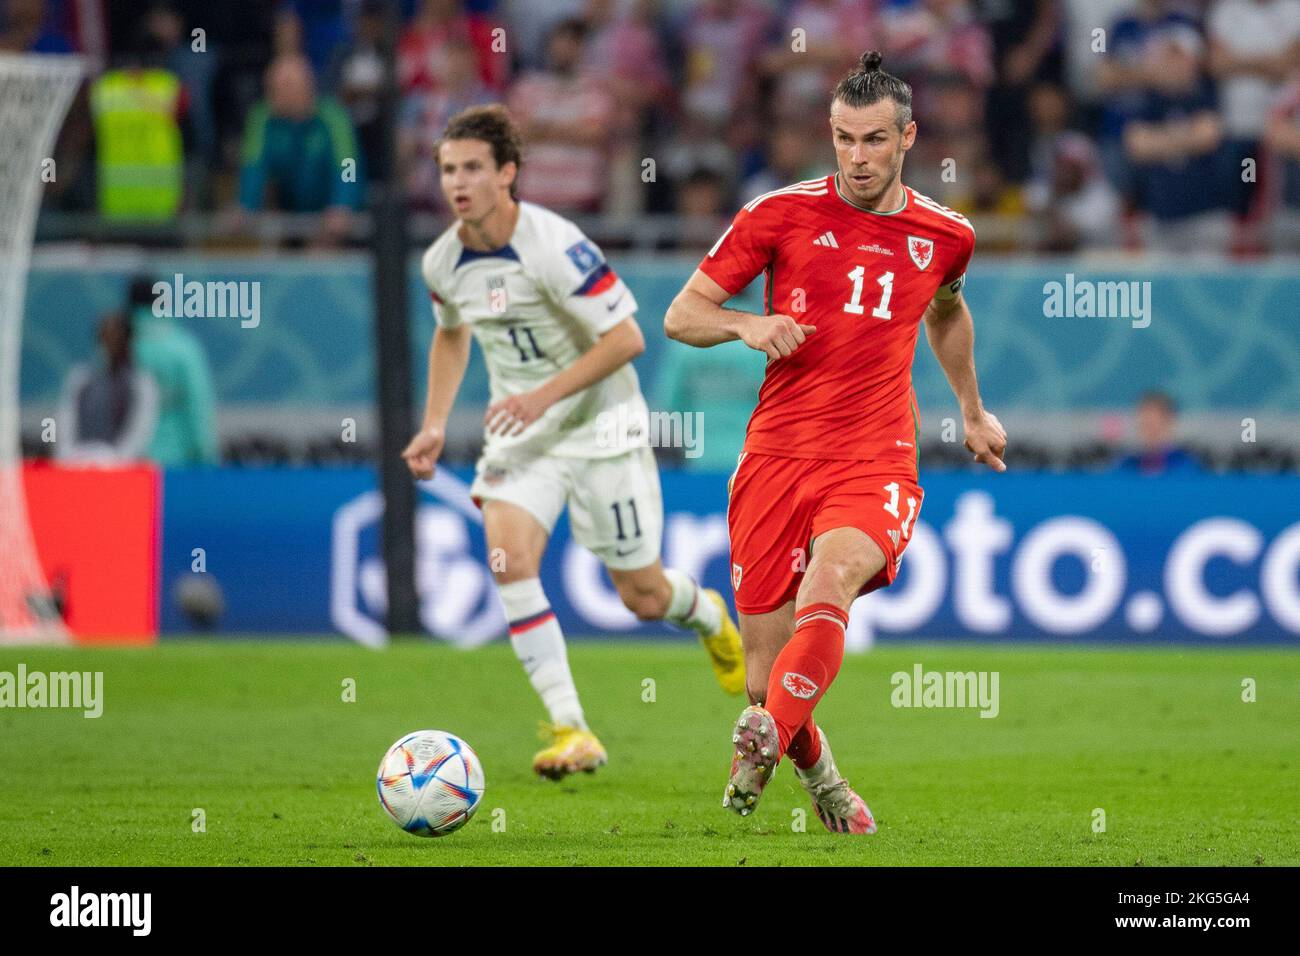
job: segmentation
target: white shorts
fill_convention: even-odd
[[[541,455],[532,458],[479,460],[470,493],[477,503],[495,499],[515,504],[532,514],[549,534],[567,503],[573,538],[600,558],[606,567],[621,570],[644,568],[660,557],[663,528],[663,509],[658,470],[651,448],[641,447],[617,456],[591,459]]]

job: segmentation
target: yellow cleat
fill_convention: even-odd
[[[608,761],[606,751],[592,732],[569,726],[556,726],[543,722],[541,729],[541,738],[552,742],[536,754],[533,761],[533,769],[537,774],[557,781],[570,774],[580,771],[591,773]]]
[[[738,628],[731,618],[725,600],[719,592],[713,589],[705,589],[705,596],[717,605],[721,613],[722,623],[718,633],[709,636],[701,635],[701,640],[708,653],[717,680],[726,693],[736,695],[744,693],[746,688],[746,678],[742,645]]]

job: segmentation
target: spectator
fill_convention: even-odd
[[[664,102],[672,93],[672,86],[655,22],[655,5],[653,0],[635,0],[620,13],[614,0],[588,0],[584,18],[589,31],[581,68],[586,74],[602,77],[621,108],[617,122],[620,133],[639,133],[645,112],[654,104]]]
[[[859,57],[862,51],[878,44],[881,33],[876,0],[796,0],[785,15],[778,40],[763,58],[763,71],[775,83],[773,112],[780,116],[796,115],[825,105],[827,92]]]
[[[743,99],[755,99],[758,93],[756,64],[772,25],[771,15],[765,7],[754,0],[702,0],[679,25],[679,34],[683,49],[682,105],[687,112],[715,128],[720,128],[739,107]]]
[[[384,26],[382,6],[374,0],[367,0],[358,17],[355,42],[349,45],[335,67],[334,88],[347,111],[358,136],[370,180],[381,183],[387,179],[386,159],[382,146],[382,129],[380,125],[380,97],[384,76],[384,64],[380,48]]]
[[[1028,143],[1029,173],[1031,182],[1043,183],[1049,181],[1054,171],[1057,139],[1068,129],[1071,105],[1068,93],[1060,86],[1048,83],[1035,85],[1028,95],[1027,102],[1029,122],[1027,139]]]
[[[1135,167],[1140,209],[1150,215],[1148,246],[1154,250],[1172,252],[1222,253],[1226,250],[1230,233],[1230,218],[1224,206],[1223,189],[1209,187],[1223,179],[1218,150],[1222,140],[1222,129],[1211,84],[1203,69],[1203,45],[1197,33],[1179,31],[1161,39],[1152,53],[1155,87],[1146,94],[1144,106],[1124,129],[1125,152]]]
[[[0,52],[59,54],[74,53],[74,45],[65,34],[54,26],[46,0],[8,0],[3,11],[4,17],[0,24],[4,28],[0,35]]]
[[[317,75],[326,75],[337,49],[350,40],[344,7],[351,5],[351,0],[282,0],[280,18],[282,22],[295,21],[290,29],[296,40],[285,49],[276,52],[294,52],[306,55]]]
[[[163,53],[156,38],[147,35],[119,67],[103,73],[91,85],[90,103],[95,125],[98,210],[101,216],[111,220],[164,221],[175,218],[183,199],[184,153],[179,119],[184,111],[184,88],[176,74],[159,66]]]
[[[202,52],[195,50],[184,28],[184,22],[170,2],[159,2],[151,10],[145,22],[145,28],[152,41],[161,52],[163,65],[179,79],[185,93],[185,103],[183,129],[186,145],[186,172],[187,192],[192,206],[205,206],[208,193],[208,175],[218,161],[217,121],[214,111],[212,94],[215,77],[221,62],[220,50],[205,42]]]
[[[616,104],[602,81],[580,70],[586,33],[585,21],[573,18],[559,23],[552,31],[547,44],[547,70],[526,74],[516,83],[507,100],[526,143],[528,160],[520,174],[520,194],[524,198],[565,213],[598,212],[607,192],[607,154],[615,121]]]
[[[495,98],[479,78],[472,49],[462,46],[450,48],[441,62],[442,73],[434,90],[412,92],[404,101],[401,127],[399,133],[399,152],[405,177],[407,201],[414,207],[429,210],[445,209],[445,202],[440,185],[440,170],[438,166],[437,145],[450,118],[466,108],[492,103]]]
[[[681,219],[679,231],[673,238],[675,248],[705,250],[713,245],[726,226],[725,214],[729,197],[726,180],[714,172],[703,168],[691,173],[679,187],[676,196],[676,215]]]
[[[741,190],[741,201],[746,203],[760,195],[820,175],[825,175],[831,170],[816,165],[811,161],[812,145],[816,142],[803,126],[785,122],[770,132],[767,167],[746,179]]]
[[[976,157],[966,175],[957,178],[961,188],[952,198],[951,207],[971,220],[979,232],[981,245],[986,251],[1011,252],[1023,248],[1025,241],[1023,225],[1027,207],[1023,190],[1016,184],[1008,181],[1000,165],[988,155]]]
[[[989,89],[985,110],[988,120],[990,145],[1010,182],[1023,183],[1030,175],[1029,142],[1023,134],[1029,122],[1029,97],[1036,84],[1043,82],[1059,83],[1062,75],[1060,0],[985,0],[978,4],[982,19],[989,31],[996,74],[994,85]]]
[[[250,111],[245,132],[239,201],[244,210],[257,211],[268,207],[290,212],[324,212],[322,243],[341,241],[350,228],[350,213],[362,206],[364,169],[353,128],[344,108],[330,97],[317,97],[311,67],[303,57],[291,55],[275,59],[266,71],[266,97]],[[274,190],[274,198],[267,202],[267,188]]]
[[[1053,143],[1050,171],[1046,177],[1032,181],[1027,195],[1029,207],[1039,220],[1040,250],[1051,253],[1071,253],[1087,247],[1104,246],[1112,242],[1120,221],[1121,206],[1118,196],[1099,168],[1099,157],[1095,145],[1083,134],[1071,131],[1061,133]]]
[[[183,328],[177,319],[155,316],[153,309],[154,297],[152,280],[142,277],[131,281],[128,298],[129,320],[134,328],[132,354],[135,365],[153,378],[158,390],[158,421],[147,451],[149,458],[164,467],[218,463],[218,454],[215,421],[215,401],[208,364],[201,343],[193,333]]]
[[[1163,51],[1172,40],[1181,39],[1187,46],[1198,42],[1199,30],[1195,21],[1170,0],[1142,0],[1136,11],[1124,14],[1112,24],[1104,36],[1107,44],[1097,72],[1097,87],[1103,98],[1100,134],[1100,150],[1106,175],[1125,201],[1133,205],[1137,199],[1136,171],[1124,143],[1125,127],[1145,108],[1148,93],[1156,88],[1162,64],[1166,58]]]
[[[701,169],[707,169],[730,182],[738,177],[738,158],[735,151],[729,147],[706,120],[691,113],[686,113],[680,117],[671,137],[659,145],[656,154],[658,159],[657,176],[662,179],[676,192],[692,174]],[[667,208],[676,204],[674,200]]]
[[[399,85],[403,94],[433,91],[443,70],[441,64],[448,51],[457,45],[466,46],[473,50],[480,80],[492,91],[504,90],[508,76],[509,58],[504,49],[494,49],[494,23],[482,14],[468,14],[461,11],[456,0],[420,0],[417,12],[400,38],[397,52]]]
[[[619,10],[616,0],[588,0],[584,13],[589,32],[581,68],[587,75],[600,76],[619,107],[614,114],[610,147],[608,193],[602,209],[607,215],[631,219],[645,211],[651,192],[643,181],[641,160],[651,153],[643,138],[654,118],[666,116],[673,100],[673,89],[658,31],[655,0],[634,0]]]
[[[1074,99],[1085,111],[1093,112],[1100,107],[1102,94],[1100,83],[1102,70],[1117,51],[1117,37],[1114,28],[1119,21],[1132,15],[1135,9],[1145,4],[1147,0],[1058,0],[1062,29],[1063,81]]]
[[[55,452],[60,460],[106,463],[144,459],[157,423],[158,392],[153,379],[135,367],[132,358],[132,324],[127,316],[114,314],[104,318],[99,325],[98,338],[103,354],[100,360],[72,367],[66,379],[58,419],[61,429]]]
[[[956,74],[935,71],[925,76],[928,111],[924,116],[927,136],[918,137],[909,155],[908,186],[948,206],[963,194],[969,195],[971,184],[965,181],[974,173],[982,156],[990,154],[983,117],[984,92]]]
[[[1300,59],[1300,0],[1218,0],[1208,18],[1210,72],[1218,79],[1224,139],[1225,186],[1231,188],[1230,209],[1240,217],[1245,217],[1256,194],[1255,181],[1247,182],[1242,174],[1242,162],[1248,158],[1260,161],[1260,142],[1268,122],[1270,107],[1281,89],[1292,66]]]
[[[1273,211],[1270,227],[1270,246],[1274,251],[1294,253],[1300,252],[1300,72],[1297,72],[1278,97],[1272,111],[1265,135],[1265,144],[1277,162],[1279,208]]]
[[[914,4],[888,7],[884,20],[889,55],[888,68],[907,78],[913,90],[919,116],[930,110],[930,77],[941,77],[947,81],[954,81],[983,96],[996,79],[992,41],[988,29],[977,20],[968,0],[920,0]],[[973,121],[983,126],[983,101]]]
[[[1114,466],[1117,472],[1148,476],[1157,476],[1198,473],[1202,468],[1196,458],[1176,444],[1176,424],[1177,410],[1172,398],[1162,392],[1150,391],[1141,395],[1135,412],[1134,421],[1139,450],[1121,457]]]

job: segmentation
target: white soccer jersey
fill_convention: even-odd
[[[636,313],[635,297],[609,266],[600,250],[572,222],[538,205],[521,201],[517,225],[508,245],[488,253],[467,249],[458,236],[459,223],[455,223],[435,241],[422,258],[422,274],[431,294],[436,322],[445,329],[468,323],[485,356],[492,401],[532,390],[577,360],[602,334]],[[557,403],[518,436],[486,435],[485,458],[518,451],[582,458],[599,458],[620,454],[645,442],[648,414],[635,370],[628,363],[603,380]],[[613,435],[610,423],[621,423],[624,433]]]

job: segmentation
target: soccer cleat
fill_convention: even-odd
[[[534,756],[533,769],[537,774],[556,781],[579,771],[591,773],[608,761],[606,751],[592,732],[569,726],[559,726],[543,723],[541,727],[541,738],[552,742]]]
[[[760,705],[751,705],[743,710],[736,724],[732,739],[734,746],[730,778],[721,804],[745,817],[752,812],[765,786],[771,778],[779,759],[779,742],[777,726],[771,714]]]
[[[877,828],[869,808],[838,771],[824,733],[818,728],[821,744],[821,754],[816,764],[807,770],[796,769],[796,775],[812,799],[816,814],[828,830],[835,833],[858,834],[874,834]]]
[[[713,589],[705,589],[704,596],[718,605],[722,622],[718,632],[710,636],[701,635],[701,640],[709,656],[717,680],[726,693],[737,695],[745,692],[746,680],[743,652],[738,628],[731,618],[725,600],[719,592]]]

